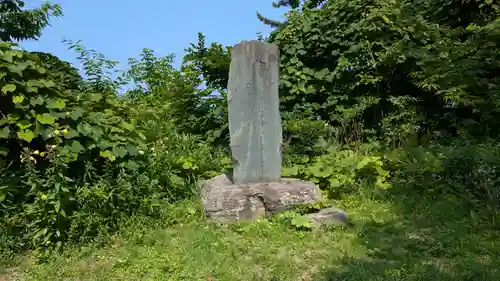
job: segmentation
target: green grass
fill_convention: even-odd
[[[157,280],[241,280],[248,281],[259,280],[282,281],[307,280],[342,281],[413,280],[437,281],[500,280],[500,235],[490,227],[479,223],[456,199],[420,199],[416,196],[404,196],[400,194],[389,200],[378,200],[355,197],[348,197],[339,203],[351,214],[353,225],[349,227],[338,227],[311,232],[298,230],[283,221],[263,220],[226,226],[208,225],[193,208],[197,205],[180,208],[171,207],[163,221],[154,225],[147,221],[136,221],[104,245],[69,249],[60,256],[51,256],[46,263],[37,263],[27,256],[14,267],[5,271],[0,280]]]

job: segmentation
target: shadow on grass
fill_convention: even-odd
[[[368,253],[366,257],[344,257],[339,267],[327,269],[319,273],[314,280],[323,281],[375,281],[379,280],[410,281],[484,281],[500,281],[500,236],[498,231],[474,218],[467,209],[456,198],[433,198],[410,193],[401,189],[395,189],[378,200],[389,200],[395,216],[385,221],[374,219],[367,219],[357,222],[356,240],[367,249]]]

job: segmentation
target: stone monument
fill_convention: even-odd
[[[233,182],[237,184],[242,184],[268,182],[279,182],[281,177],[281,156],[282,134],[281,120],[279,110],[279,96],[278,92],[279,78],[279,49],[274,45],[257,41],[244,41],[239,44],[235,45],[232,52],[228,85],[228,106],[230,139],[234,169]]]
[[[258,41],[243,41],[232,48],[228,88],[228,103],[230,138],[233,163],[233,172],[224,174],[205,181],[202,185],[202,198],[205,212],[209,219],[221,222],[229,222],[242,219],[251,219],[261,216],[265,216],[288,209],[299,204],[313,203],[322,200],[322,195],[319,189],[314,183],[292,178],[281,178],[281,170],[282,158],[281,152],[282,138],[282,128],[279,110],[279,50],[275,45]]]

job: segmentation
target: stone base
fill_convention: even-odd
[[[319,189],[314,183],[297,179],[289,178],[284,178],[279,182],[239,185],[233,184],[226,174],[222,174],[206,181],[202,185],[202,198],[205,211],[208,218],[214,221],[223,222],[229,222],[239,220],[244,220],[271,215],[278,212],[286,210],[298,205],[318,202],[322,199],[322,195]]]

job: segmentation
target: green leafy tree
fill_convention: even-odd
[[[119,62],[108,59],[101,53],[93,49],[86,48],[81,41],[74,42],[66,38],[62,42],[68,45],[69,49],[74,49],[78,55],[77,59],[82,63],[84,73],[86,78],[79,86],[82,92],[98,92],[117,97],[119,89],[129,82],[122,77],[123,72],[115,69],[118,63]]]
[[[163,120],[168,120],[174,122],[179,130],[186,133],[197,134],[203,135],[206,129],[202,121],[209,109],[205,105],[205,100],[209,92],[208,90],[198,89],[202,81],[197,73],[186,67],[183,71],[174,69],[172,65],[174,57],[170,55],[163,57],[156,57],[153,51],[148,49],[144,49],[140,56],[139,60],[130,58],[129,63],[130,68],[125,75],[127,80],[132,81],[132,89],[129,90],[126,95],[129,101],[133,103],[137,102],[141,109],[137,114],[141,116],[140,120],[147,120],[148,123],[153,117],[158,128],[151,131],[149,135],[163,127]],[[152,111],[146,114],[145,107]]]
[[[48,74],[51,75],[51,79],[57,83],[62,84],[64,88],[69,89],[78,89],[84,82],[78,70],[68,62],[60,60],[58,57],[46,52],[30,52],[37,56],[41,61],[41,62],[48,71]]]
[[[194,44],[192,42],[190,47],[185,50],[187,53],[183,59],[183,65],[185,69],[189,65],[192,69],[200,73],[207,86],[212,89],[217,91],[221,91],[225,90],[227,86],[230,61],[231,47],[230,46],[224,47],[221,44],[213,43],[208,47],[206,43],[206,38],[202,33],[198,33],[198,42]]]
[[[498,65],[493,58],[498,57],[496,33],[494,29],[498,22],[491,11],[498,8],[493,4],[486,4],[481,8],[485,12],[468,17],[476,24],[469,24],[467,28],[443,25],[432,17],[438,8],[429,2],[419,2],[416,10],[414,1],[395,2],[382,0],[372,1],[354,1],[330,0],[312,8],[306,0],[299,9],[298,3],[291,3],[292,11],[287,14],[287,23],[276,29],[270,39],[281,48],[281,84],[280,88],[282,113],[294,117],[324,120],[335,126],[342,140],[364,139],[373,132],[399,143],[409,139],[432,135],[437,130],[453,135],[464,129],[475,136],[497,134],[496,129],[497,87],[498,83],[495,75]],[[466,9],[461,6],[457,8],[465,13]]]
[[[26,2],[18,0],[0,0],[0,40],[8,42],[32,39],[36,39],[40,36],[43,29],[49,25],[50,16],[62,16],[62,11],[60,5],[47,3],[42,4],[39,8],[31,9],[23,9]]]
[[[281,8],[285,7],[290,9],[295,10],[301,7],[301,6],[306,8],[313,9],[321,6],[326,0],[308,0],[304,1],[298,0],[280,0],[271,4],[275,8]],[[263,23],[272,27],[278,28],[279,27],[284,26],[287,22],[282,22],[275,20],[270,19],[257,12],[257,18]]]
[[[412,1],[406,1],[408,5],[412,5],[422,16],[431,21],[446,25],[452,28],[464,28],[473,23],[483,25],[495,20],[498,16],[500,5],[491,0],[481,1],[440,0],[414,0]]]
[[[184,73],[189,73],[194,77],[200,77],[200,86],[204,87],[204,90],[207,94],[203,100],[202,105],[205,110],[205,116],[199,119],[201,128],[204,128],[202,134],[214,143],[223,144],[227,145],[229,141],[228,116],[227,107],[227,86],[229,74],[230,56],[232,47],[228,46],[224,47],[220,44],[214,42],[207,47],[206,38],[202,33],[198,33],[198,42],[186,49],[187,54],[184,56],[181,68]]]

